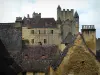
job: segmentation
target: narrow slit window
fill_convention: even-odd
[[[40,35],[40,31],[39,29],[39,33]]]
[[[48,40],[44,39],[44,43],[47,43],[47,41]]]
[[[53,30],[51,30],[51,34],[53,34]]]

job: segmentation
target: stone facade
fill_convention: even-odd
[[[100,38],[97,38],[96,41],[96,50],[100,50]]]
[[[91,52],[87,46],[86,47],[85,41],[88,45],[87,41],[88,40],[84,41],[83,34],[78,34],[78,37],[77,35],[75,40],[74,38],[74,43],[70,43],[63,51],[62,56],[63,56],[62,61],[59,60],[61,60],[60,58],[62,57],[59,58],[55,65],[54,65],[50,68],[50,72],[49,75],[71,75],[69,74],[76,75],[98,75],[100,74],[99,70],[100,71],[99,65],[100,65],[100,63],[98,61],[97,59],[96,61],[95,55],[91,54],[94,52]],[[56,67],[56,64],[60,64],[58,65]]]
[[[74,35],[78,33],[79,31],[79,16],[77,12],[76,11],[75,14],[73,9],[71,9],[71,12],[68,8],[66,12],[64,8],[62,12],[60,5],[59,7],[58,5],[57,12],[57,21],[56,21],[52,18],[41,18],[41,13],[38,13],[40,14],[34,12],[31,19],[28,14],[26,18],[25,16],[23,20],[22,31],[22,36],[23,40],[27,40],[27,42],[31,45],[37,45],[39,41],[40,42],[43,44],[52,44],[60,45],[61,43],[65,38],[68,34],[69,32],[73,33],[71,34]],[[33,34],[31,33],[33,30]],[[46,43],[45,42],[46,40]]]
[[[56,45],[60,45],[61,41],[61,34],[60,36],[61,32],[60,29],[56,24],[56,22],[54,18],[41,18],[40,12],[39,14],[34,12],[33,15],[33,17],[31,18],[28,17],[23,19],[22,32],[22,36],[23,40],[28,40],[28,43],[26,44],[33,45],[38,45],[41,41],[41,44],[50,45],[55,44]]]
[[[27,40],[28,38],[29,42],[29,45],[38,45],[40,41],[42,44],[43,44],[48,45],[46,44],[50,45],[55,44],[55,45],[59,45],[61,43],[60,30],[57,28],[36,28],[28,29],[27,27],[23,27],[22,32],[22,36],[23,40]],[[50,32],[53,31],[53,34]],[[31,32],[34,31],[34,33]]]

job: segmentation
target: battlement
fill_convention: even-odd
[[[22,17],[16,17],[16,22],[22,21]]]
[[[64,9],[60,11],[72,12],[75,10],[73,9],[65,9],[67,10]]]
[[[81,30],[82,32],[87,31],[96,31],[95,26],[93,25],[82,25],[82,29]]]
[[[34,11],[33,16],[33,18],[38,17],[42,18],[41,17],[41,13],[35,13]]]
[[[95,26],[93,25],[82,25],[82,29],[95,29]]]

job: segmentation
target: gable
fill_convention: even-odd
[[[83,75],[94,75],[98,73],[98,67],[95,61],[96,61],[96,59],[92,51],[87,47],[82,34],[78,34],[78,35],[75,40],[73,45],[69,48],[67,53],[66,54],[66,55],[62,61],[62,62],[58,68],[57,72],[58,74],[60,70],[63,66],[63,68],[62,75],[63,75],[63,73],[68,74],[70,71],[76,73],[74,74]]]

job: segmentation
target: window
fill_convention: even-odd
[[[39,29],[39,33],[40,35],[40,31]]]
[[[48,40],[44,39],[44,43],[47,43],[47,41]]]
[[[51,34],[53,34],[53,30],[51,30]]]
[[[22,41],[24,42],[23,43],[27,45],[29,44],[29,40],[27,39]]]
[[[44,34],[46,34],[46,30],[44,30]]]
[[[34,39],[32,39],[32,44],[34,44]]]
[[[39,45],[42,45],[42,42],[38,42]]]
[[[22,72],[22,75],[26,75],[26,72]]]
[[[34,30],[32,30],[31,33],[34,34]]]

